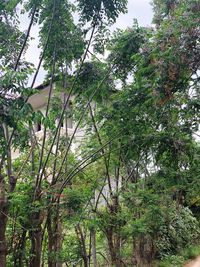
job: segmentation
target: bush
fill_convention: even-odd
[[[167,258],[163,261],[159,263],[158,267],[174,267],[174,266],[178,267],[182,267],[185,261],[185,260],[183,256],[179,256],[174,255],[170,256],[166,257]]]
[[[187,259],[193,259],[200,255],[200,246],[191,246],[187,248],[183,253],[184,258]]]
[[[166,256],[171,255],[175,255],[181,251],[182,250],[187,246],[188,247],[192,245],[198,237],[200,232],[198,221],[196,219],[193,215],[189,208],[183,207],[182,207],[177,210],[175,206],[172,206],[169,211],[168,215],[168,221],[162,228],[160,233],[160,237],[157,243],[157,248],[159,252],[159,257],[162,258],[166,258]]]
[[[158,267],[174,267],[174,266],[178,267],[182,267],[187,260],[196,258],[199,254],[200,256],[200,246],[190,246],[182,251],[179,255],[173,255],[165,257],[162,261],[157,264]]]

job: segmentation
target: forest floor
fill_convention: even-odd
[[[200,267],[200,256],[198,257],[194,260],[191,261],[187,263],[184,267]]]

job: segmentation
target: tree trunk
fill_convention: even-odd
[[[53,242],[54,236],[53,238],[52,224],[51,219],[52,221],[51,215],[49,212],[47,220],[47,224],[48,240],[48,267],[53,267],[52,252],[53,254]]]
[[[27,230],[23,230],[23,232],[20,238],[19,237],[19,242],[14,252],[14,266],[23,266],[23,261],[25,253],[26,237]]]
[[[6,260],[7,250],[6,237],[5,232],[6,234],[6,229],[8,217],[8,201],[6,196],[4,176],[0,173],[0,266],[2,267],[6,266]],[[9,191],[10,193],[14,191],[16,185],[17,179],[12,174],[12,169],[11,148],[11,144],[9,144],[9,139],[10,139],[9,135],[8,126],[5,124],[3,124],[3,128],[5,137],[5,139],[7,142],[7,167],[6,165],[7,174],[9,181]]]
[[[30,232],[31,248],[30,267],[36,267],[36,266],[40,267],[41,262],[42,244],[42,229],[43,215],[44,217],[43,211],[39,210],[41,211],[34,212],[31,217],[31,223],[33,228],[32,229]],[[39,198],[38,201],[40,200]]]
[[[155,256],[154,248],[153,243],[151,237],[150,237],[142,235],[136,239],[137,240],[133,239],[133,250],[134,256],[136,260],[137,264],[137,266],[142,267],[151,267],[152,265],[153,260]]]
[[[90,233],[91,233],[91,249],[92,259],[93,267],[97,267],[97,263],[96,252],[96,233],[94,229],[92,229]]]
[[[117,241],[115,245],[114,238],[113,227],[109,227],[109,229],[107,229],[106,234],[108,242],[109,251],[111,260],[111,265],[117,267],[121,267],[122,265],[122,264],[119,253],[120,249],[120,247]]]
[[[47,226],[48,236],[48,267],[62,267],[62,262],[59,261],[58,253],[59,254],[62,248],[62,224],[60,220],[59,216],[51,216],[51,214],[48,214]],[[55,256],[53,255],[55,252]]]
[[[88,267],[88,257],[86,247],[85,240],[85,236],[84,238],[83,232],[79,224],[78,224],[75,229],[77,234],[77,238],[78,237],[81,249],[82,259],[83,259],[84,267]]]
[[[6,238],[5,234],[6,230],[7,220],[8,204],[5,192],[5,183],[4,178],[0,173],[0,266],[2,267],[6,267],[6,259],[7,249]]]
[[[30,263],[30,267],[40,267],[41,261],[42,242],[42,229],[40,225],[36,229],[30,232],[31,244],[31,254]]]
[[[55,243],[55,251],[58,253],[60,253],[62,248],[62,224],[60,220],[60,218],[58,218],[55,223],[56,225],[56,229],[55,236],[56,234]],[[58,259],[56,263],[55,267],[62,267],[62,263],[58,257]]]

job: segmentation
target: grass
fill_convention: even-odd
[[[188,260],[193,259],[200,255],[200,246],[190,246],[182,251],[179,255],[172,255],[167,257],[163,260],[157,263],[156,266],[161,267],[175,267],[173,266],[179,267],[183,267],[183,266]]]

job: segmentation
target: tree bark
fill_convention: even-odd
[[[81,252],[84,265],[84,267],[88,267],[88,257],[86,247],[85,240],[85,236],[84,238],[83,232],[79,224],[78,224],[75,229],[77,234],[77,238],[78,237],[81,248]]]
[[[44,215],[42,210],[40,210],[33,213],[31,217],[30,222],[31,223],[33,227],[31,231],[30,229],[31,250],[31,254],[29,266],[32,267],[36,267],[36,266],[40,267],[41,262],[42,244],[43,235],[42,226]],[[37,200],[40,201],[40,199],[37,195]]]
[[[38,226],[37,229],[30,232],[31,244],[31,254],[30,263],[30,267],[40,267],[41,261],[42,242],[42,230],[41,226]]]
[[[137,266],[141,267],[145,267],[146,266],[151,267],[152,265],[153,260],[155,256],[155,253],[153,243],[151,237],[150,237],[142,235],[136,239],[133,238],[133,248],[134,258],[136,259],[137,265]]]
[[[6,196],[5,185],[5,181],[4,177],[0,172],[0,266],[2,267],[6,266],[6,260],[7,250],[6,237],[5,232],[6,234],[6,229],[8,217],[8,204],[9,204]],[[17,179],[16,177],[12,175],[12,169],[11,150],[11,146],[9,143],[9,133],[8,128],[6,124],[2,124],[3,128],[5,137],[5,139],[7,142],[7,167],[6,165],[8,180],[9,178],[9,191],[11,194],[14,190],[16,185]]]
[[[106,233],[107,237],[109,250],[111,261],[111,266],[120,267],[122,266],[122,264],[119,254],[119,247],[117,247],[117,243],[115,246],[114,239],[113,231],[112,227],[109,227],[109,230],[108,228]]]
[[[96,233],[94,229],[92,229],[90,233],[91,235],[91,249],[92,259],[93,267],[97,267],[97,263],[96,252]]]
[[[48,214],[47,224],[48,238],[48,267],[62,267],[62,263],[59,259],[58,255],[62,248],[62,224],[60,220],[61,219],[56,216],[51,216],[51,214]],[[56,253],[56,254],[54,257],[53,254]]]
[[[48,216],[47,219],[47,224],[48,240],[48,267],[53,267],[52,257],[53,247],[53,235],[52,226],[51,219],[51,215],[50,213],[46,216]]]
[[[121,267],[122,265],[122,261],[120,256],[121,238],[119,234],[118,235],[119,230],[118,227],[114,226],[114,222],[115,221],[111,221],[112,226],[108,226],[108,227],[106,230],[106,234],[107,238],[111,261],[112,266]],[[118,198],[117,196],[113,196],[112,199],[112,204],[110,207],[110,213],[112,220],[114,220],[116,214],[118,213],[119,209],[119,203]]]
[[[25,253],[26,237],[27,230],[23,230],[23,232],[21,236],[17,245],[13,254],[14,254],[14,266],[23,266],[23,261]]]

